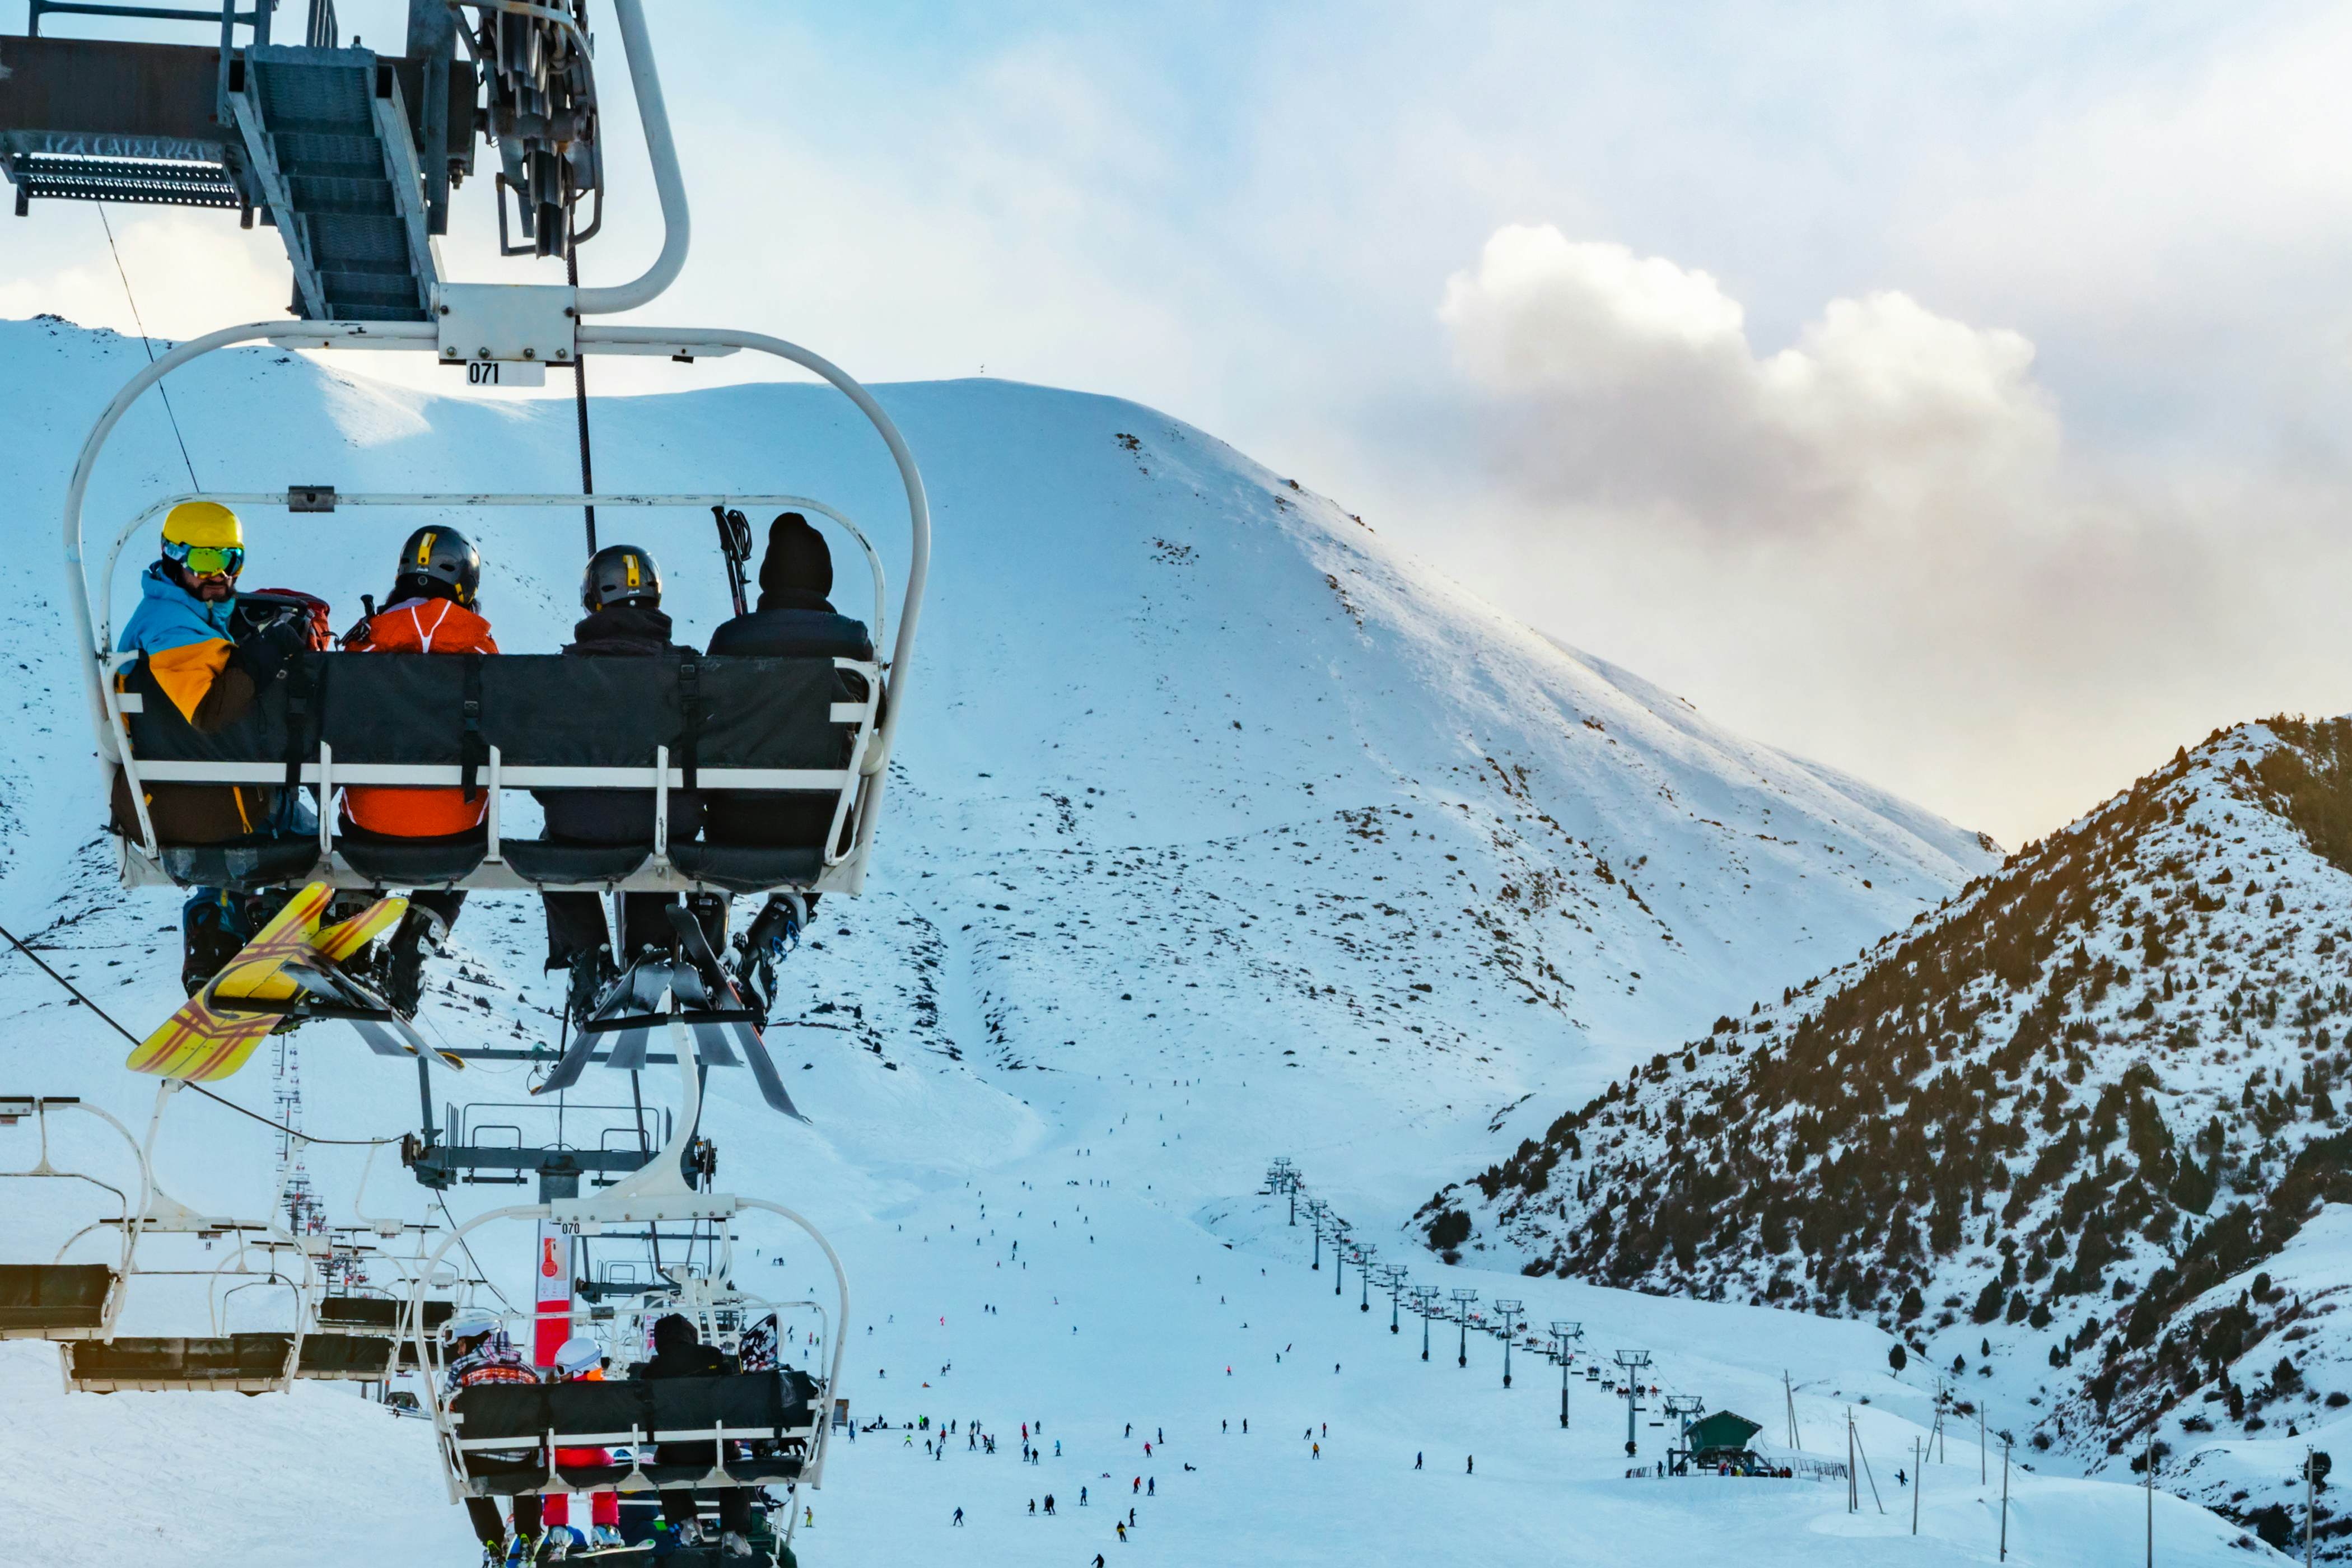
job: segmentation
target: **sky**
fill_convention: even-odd
[[[1916,5],[1355,4],[862,5],[662,0],[655,37],[694,206],[694,250],[681,282],[642,318],[749,326],[803,342],[869,381],[1000,375],[1131,397],[1198,425],[1324,493],[1538,630],[1638,670],[1756,737],[1856,773],[2012,846],[2063,824],[2217,726],[2275,712],[2347,709],[2336,589],[2352,576],[2343,419],[2352,396],[2352,310],[2340,282],[2352,234],[2352,16],[2330,6],[1926,0]],[[214,213],[107,211],[148,330],[173,336],[281,312],[289,288],[276,237]],[[0,225],[0,312],[133,326],[94,207],[51,202]],[[599,54],[611,116],[612,219],[582,258],[586,282],[633,277],[660,241],[616,33]],[[446,255],[457,277],[532,279],[533,264],[496,259],[487,177],[462,188]],[[599,390],[687,386],[751,371],[737,363],[610,365]],[[397,47],[397,0],[340,0],[345,35]],[[0,0],[0,27],[22,29],[22,0]]]

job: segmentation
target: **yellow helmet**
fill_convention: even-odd
[[[163,528],[163,542],[168,545],[243,550],[241,521],[234,511],[219,503],[205,500],[191,500],[179,503],[168,513]]]

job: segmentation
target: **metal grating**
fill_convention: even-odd
[[[244,200],[226,167],[218,163],[82,157],[47,153],[18,153],[10,158],[9,175],[25,197],[95,199],[149,205],[167,205],[238,209]]]

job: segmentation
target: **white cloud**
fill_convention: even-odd
[[[1504,471],[1539,496],[1665,506],[1701,526],[1798,531],[1927,531],[2028,506],[2053,472],[2061,439],[2053,401],[2032,379],[2033,347],[2015,331],[1979,329],[1938,316],[1899,291],[1832,301],[1790,347],[1759,358],[1746,334],[1744,310],[1709,274],[1610,243],[1570,240],[1553,226],[1509,226],[1488,238],[1476,267],[1449,279],[1440,310],[1461,370],[1491,397]]]
[[[48,311],[87,326],[102,326],[135,335],[141,321],[156,337],[184,339],[239,322],[286,318],[291,271],[274,229],[242,231],[217,212],[164,211],[126,218],[118,211],[111,221],[121,268],[119,271],[95,221],[89,225],[95,246],[81,252],[90,257],[44,274],[0,279],[0,318],[25,318]],[[44,203],[44,216],[68,205]]]

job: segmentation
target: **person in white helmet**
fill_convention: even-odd
[[[542,1500],[544,1522],[551,1531],[560,1528],[571,1533],[573,1549],[583,1546],[599,1547],[624,1545],[619,1528],[619,1501],[616,1491],[600,1490],[589,1494],[590,1529],[584,1532],[570,1521],[571,1498],[563,1493],[548,1494]],[[604,1381],[603,1348],[592,1338],[573,1335],[559,1347],[553,1359],[557,1382]],[[554,1453],[558,1467],[605,1466],[614,1462],[609,1449],[560,1447]]]
[[[468,1309],[454,1313],[444,1331],[448,1343],[444,1403],[466,1387],[501,1383],[537,1384],[539,1374],[525,1363],[497,1314],[483,1309]],[[522,1493],[512,1498],[513,1532],[511,1542],[495,1499],[468,1496],[465,1501],[474,1533],[484,1544],[484,1568],[506,1568],[509,1563],[529,1563],[534,1560],[543,1531],[541,1499],[535,1493]]]

